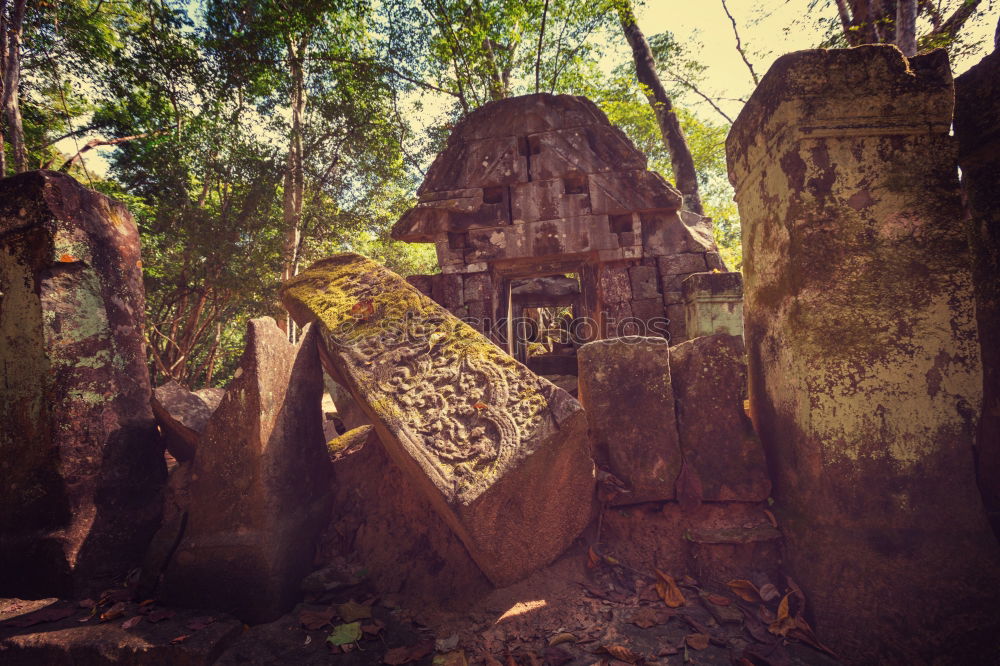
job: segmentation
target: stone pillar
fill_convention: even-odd
[[[685,306],[685,329],[689,338],[719,334],[743,336],[743,288],[742,275],[737,272],[718,273],[694,273],[682,282],[682,290]]]
[[[955,131],[959,144],[959,157],[970,220],[970,234],[973,262],[973,278],[977,309],[976,313],[983,361],[983,406],[978,435],[978,480],[995,533],[1000,536],[1000,51],[996,51],[955,81],[956,90]]]
[[[86,594],[108,587],[138,562],[161,517],[160,493],[165,477],[163,450],[155,429],[142,330],[144,304],[138,231],[131,216],[121,204],[85,188],[66,175],[47,171],[35,171],[0,180],[0,480],[0,594],[28,596]]]
[[[743,224],[746,341],[749,358],[751,412],[773,470],[775,506],[787,538],[791,573],[804,589],[819,637],[851,662],[922,663],[945,654],[958,663],[984,663],[997,635],[997,544],[988,526],[975,482],[972,444],[981,400],[981,370],[967,244],[961,219],[955,144],[949,135],[954,90],[946,56],[941,50],[907,60],[893,46],[867,46],[845,50],[796,52],[776,61],[736,121],[727,140],[728,166]]]

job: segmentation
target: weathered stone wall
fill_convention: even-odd
[[[0,589],[0,593],[39,595],[81,593],[107,586],[138,563],[160,517],[160,491],[165,475],[163,455],[149,403],[150,391],[142,331],[144,305],[138,232],[131,216],[121,204],[85,188],[64,174],[39,170],[0,180],[0,397]]]
[[[769,455],[779,516],[786,535],[793,577],[805,588],[820,637],[852,661],[918,663],[946,653],[957,661],[982,659],[983,639],[996,636],[997,545],[987,525],[975,483],[972,446],[981,397],[981,373],[967,244],[961,219],[955,144],[949,134],[954,90],[943,50],[907,60],[892,46],[868,46],[846,50],[798,52],[779,58],[737,119],[727,141],[729,168],[743,224],[746,341],[749,355],[751,414]]]
[[[575,306],[577,317],[590,317],[596,324],[591,340],[631,333],[661,335],[668,330],[673,343],[686,339],[681,282],[690,274],[714,269],[725,270],[713,238],[711,220],[681,209],[681,194],[657,174],[646,170],[646,159],[591,101],[581,97],[541,94],[500,100],[477,109],[456,126],[444,151],[438,155],[418,193],[421,201],[401,218],[393,230],[393,238],[413,242],[435,242],[442,275],[413,276],[410,283],[451,311],[489,334],[489,325],[507,317],[511,281],[525,277],[579,273],[583,296]],[[670,324],[655,330],[650,321],[669,317]]]
[[[995,533],[1000,535],[1000,51],[996,51],[956,80],[955,132],[959,145],[959,159],[970,218],[970,243],[973,261],[973,276],[983,367],[983,406],[978,435],[978,479]]]

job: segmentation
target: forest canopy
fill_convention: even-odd
[[[776,54],[762,27],[788,15],[783,31],[797,33],[806,46],[838,47],[880,42],[896,44],[908,54],[944,46],[955,59],[972,59],[990,49],[992,3],[976,0],[875,2],[811,0],[759,4],[720,1],[703,32],[668,30],[641,32],[653,8],[623,0],[0,0],[3,107],[3,175],[39,168],[67,171],[85,184],[125,202],[135,216],[141,233],[147,302],[147,348],[155,385],[172,377],[192,388],[225,383],[242,349],[246,319],[264,314],[285,318],[274,296],[279,283],[316,259],[343,250],[361,251],[404,275],[437,271],[433,247],[391,241],[387,230],[410,205],[427,167],[460,116],[490,101],[537,91],[583,95],[593,99],[648,157],[651,165],[715,220],[715,233],[727,264],[737,271],[741,264],[739,221],[725,169],[724,141],[736,112]],[[722,78],[740,83],[727,89],[709,62],[707,49],[729,51],[740,59]]]

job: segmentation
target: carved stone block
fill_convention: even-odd
[[[668,345],[663,338],[629,336],[587,343],[578,350],[579,385],[580,399],[587,412],[597,462],[627,484],[629,492],[618,496],[616,503],[627,504],[674,499],[675,482],[682,464],[675,414]]]
[[[418,485],[465,545],[485,574],[497,585],[508,585],[553,560],[579,533],[590,519],[594,479],[586,433],[586,418],[578,402],[562,390],[528,370],[481,335],[409,286],[403,279],[374,262],[356,254],[344,254],[319,262],[281,287],[281,300],[299,324],[318,320],[323,337],[322,355],[368,412],[391,458]]]
[[[532,179],[542,180],[561,177],[568,173],[587,174],[619,170],[646,170],[645,156],[634,148],[631,142],[619,129],[609,125],[593,125],[593,126],[547,132],[528,136]]]
[[[682,205],[682,195],[657,173],[643,170],[625,171],[621,169],[605,173],[591,173],[588,177],[592,208],[595,214],[615,215],[625,213],[661,210],[676,211]]]

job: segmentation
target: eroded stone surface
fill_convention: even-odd
[[[142,331],[144,306],[139,239],[132,217],[121,204],[83,187],[67,175],[38,170],[0,180],[0,400],[0,592],[30,595],[85,593],[92,587],[106,586],[137,564],[160,518],[159,494],[165,477],[164,457],[149,404],[150,388]]]
[[[626,504],[673,499],[675,492],[674,485],[682,464],[674,407],[674,395],[671,382],[670,354],[667,342],[662,338],[624,337],[592,342],[581,347],[578,353],[580,399],[587,412],[595,460],[628,485],[630,492],[617,496],[616,503]]]
[[[315,330],[307,330],[298,346],[289,342],[272,318],[262,318],[249,321],[246,349],[225,397],[205,428],[196,457],[192,460],[187,486],[187,521],[183,536],[168,566],[158,595],[168,603],[224,609],[251,623],[273,620],[291,607],[297,598],[299,582],[311,569],[312,557],[328,506],[330,469],[321,423],[322,372],[317,351]]]
[[[695,338],[670,348],[670,366],[677,416],[677,427],[682,454],[691,474],[697,475],[702,489],[702,499],[706,501],[763,501],[769,496],[771,485],[763,449],[744,410],[747,381],[743,342],[739,336],[720,334]]]
[[[408,242],[435,242],[441,275],[408,277],[418,289],[507,348],[517,358],[525,360],[523,339],[505,340],[488,326],[507,317],[511,287],[524,278],[557,276],[576,272],[582,287],[579,297],[560,305],[598,324],[590,339],[625,335],[621,322],[633,320],[631,334],[667,335],[666,310],[680,303],[680,279],[693,272],[721,267],[709,219],[683,210],[681,194],[657,173],[646,170],[646,159],[589,99],[562,95],[537,94],[494,102],[479,108],[457,124],[444,150],[437,156],[419,191],[420,203],[405,213],[393,228],[393,237]],[[605,274],[622,275],[635,268],[635,293],[600,278]],[[668,331],[675,342],[685,339],[683,317],[673,317]],[[657,258],[684,254],[682,260],[658,268]],[[676,281],[676,300],[661,290]]]
[[[370,424],[345,433],[330,443],[334,475],[334,497],[329,525],[323,541],[323,556],[348,555],[363,563],[373,584],[382,594],[392,594],[418,605],[431,599],[444,604],[465,600],[490,591],[492,587],[455,533],[439,515],[419,485],[391,460]]]
[[[979,483],[995,534],[1000,535],[1000,52],[995,52],[955,80],[956,102],[954,126],[959,145],[959,159],[970,217],[970,231],[976,312],[983,364],[983,405],[977,440],[978,447],[977,462]]]
[[[555,558],[589,521],[594,471],[586,442],[586,419],[577,400],[533,373],[387,269],[359,255],[344,254],[319,262],[281,287],[282,302],[300,325],[318,320],[323,338],[324,359],[368,413],[391,457],[420,488],[458,536],[487,576],[498,586],[515,581]]]
[[[743,225],[746,342],[749,356],[751,413],[774,471],[776,509],[786,536],[792,574],[806,592],[820,637],[850,660],[918,663],[946,653],[957,661],[982,661],[984,643],[996,649],[997,545],[985,519],[974,476],[972,445],[981,395],[981,374],[967,242],[960,214],[955,144],[949,135],[954,90],[943,50],[907,60],[892,46],[866,46],[848,50],[804,51],[784,56],[775,63],[735,123],[727,141],[727,158]]]
[[[153,391],[151,404],[158,423],[163,434],[167,450],[179,461],[186,461],[194,457],[200,434],[208,422],[213,410],[200,396],[186,389],[177,382],[172,380]]]
[[[743,330],[743,288],[742,275],[737,272],[708,272],[692,274],[682,281],[681,287],[685,305],[685,329],[688,337],[693,338],[722,333],[731,335],[742,336]]]

